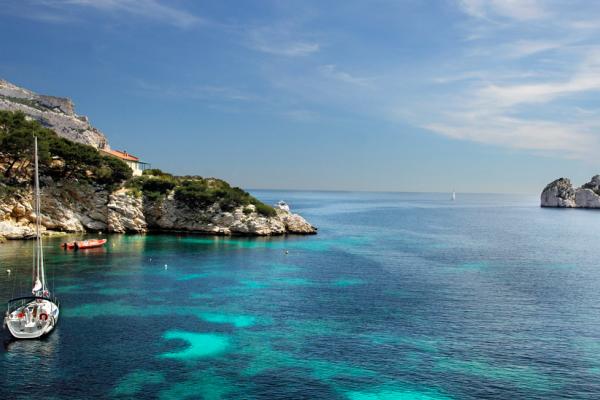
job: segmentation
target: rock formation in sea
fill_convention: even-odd
[[[91,145],[96,148],[108,148],[108,141],[103,133],[91,125],[87,117],[76,114],[73,102],[68,98],[40,95],[15,85],[5,80],[0,79],[0,110],[15,111],[21,111],[29,117],[38,121],[44,126],[54,130],[58,135],[79,143]]]
[[[548,184],[542,192],[541,197],[541,207],[548,207],[573,208],[600,208],[600,175],[596,175],[591,178],[590,182],[586,183],[578,188],[574,188],[569,179],[565,178],[560,178]]]
[[[183,204],[171,194],[164,198],[152,200],[133,191],[123,188],[110,192],[99,186],[68,183],[51,183],[47,178],[42,191],[42,223],[44,231],[49,234],[61,232],[81,233],[102,231],[114,233],[144,233],[150,231],[158,231],[185,232],[218,235],[240,235],[265,236],[290,234],[314,234],[318,230],[299,215],[278,209],[274,216],[266,216],[259,213],[254,205],[239,206],[225,212],[217,203],[207,207],[196,208]],[[32,197],[30,190],[17,192],[0,200],[0,236],[9,239],[20,239],[33,237],[35,216],[31,206]]]

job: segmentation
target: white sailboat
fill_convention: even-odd
[[[456,193],[457,192],[453,191],[451,196],[451,200],[454,201],[456,200]]]
[[[35,152],[35,172],[34,207],[36,218],[36,235],[33,259],[33,278],[31,295],[14,298],[9,300],[4,322],[12,336],[18,339],[33,339],[41,337],[51,332],[58,322],[59,312],[59,302],[48,290],[45,274],[42,241],[40,230],[41,226],[41,208],[39,182],[37,136],[34,140]]]

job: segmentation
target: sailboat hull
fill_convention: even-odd
[[[57,324],[59,316],[59,307],[52,300],[35,298],[34,299],[16,308],[5,316],[5,325],[13,337],[17,339],[34,339],[42,337],[50,333]]]

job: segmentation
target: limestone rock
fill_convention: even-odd
[[[541,195],[541,207],[566,207],[589,208],[600,208],[600,175],[596,175],[591,178],[590,182],[586,183],[579,188],[575,189],[573,188],[569,179],[563,178],[558,179],[547,185]]]
[[[569,179],[565,178],[559,178],[546,186],[541,195],[541,207],[576,207],[575,198],[575,191]]]
[[[43,125],[55,131],[58,135],[74,141],[102,148],[108,145],[108,141],[102,132],[90,125],[88,118],[75,114],[74,105],[71,99],[51,96],[40,95],[1,79],[0,80],[0,110],[21,111],[29,117],[39,121]]]
[[[576,207],[587,208],[600,208],[600,196],[590,189],[584,188],[579,188],[576,190],[575,199]]]
[[[119,190],[109,196],[107,219],[108,232],[120,233],[131,232],[141,233],[147,231],[147,225],[143,210],[143,206],[142,199],[135,196],[125,190]]]
[[[302,217],[300,215],[289,212],[282,210],[277,210],[278,216],[285,226],[286,230],[290,233],[301,234],[314,234],[317,232],[317,228],[313,226],[309,223]]]
[[[143,233],[149,231],[177,231],[217,235],[240,235],[263,236],[288,234],[314,234],[317,230],[302,217],[284,210],[278,210],[276,215],[268,217],[258,213],[254,205],[241,206],[231,210],[222,210],[217,202],[207,207],[197,208],[189,207],[175,200],[173,194],[156,200],[136,196],[124,189],[109,193],[99,187],[73,183],[68,184],[48,182],[42,189],[42,209],[41,222],[46,235],[57,231],[66,232],[87,232],[107,231],[115,233]],[[17,193],[8,198],[0,199],[0,235],[10,239],[28,238],[34,235],[35,215],[31,207],[32,199],[31,190]]]

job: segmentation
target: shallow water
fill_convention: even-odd
[[[40,396],[47,398],[266,399],[497,399],[600,398],[600,269],[598,253],[598,211],[540,209],[536,197],[497,195],[459,195],[455,203],[447,195],[427,194],[257,191],[256,196],[270,203],[284,199],[320,228],[318,236],[275,238],[226,238],[184,235],[110,236],[107,248],[67,253],[57,247],[61,239],[46,241],[48,278],[62,302],[61,319],[55,331],[43,341],[6,341],[0,351],[0,398],[25,399]],[[11,242],[0,245],[0,302],[28,288],[32,242]]]

